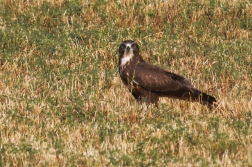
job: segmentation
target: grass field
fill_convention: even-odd
[[[252,132],[251,127],[252,93],[252,0],[191,0],[99,0],[95,1],[67,0],[0,0],[0,155],[0,166],[252,166]],[[148,62],[188,78],[197,88],[217,98],[219,107],[212,112],[200,104],[162,98],[159,108],[137,103],[120,80],[118,72],[118,46],[124,39],[132,39],[138,42],[143,57]]]

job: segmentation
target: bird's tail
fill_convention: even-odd
[[[199,97],[198,95],[201,104],[205,105],[211,110],[214,108],[218,107],[217,106],[216,102],[218,101],[214,98],[214,97],[202,92],[198,91],[198,93]]]

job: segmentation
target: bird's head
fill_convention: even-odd
[[[118,52],[119,50],[119,62],[121,66],[122,66],[128,62],[131,58],[135,56],[139,56],[139,47],[137,43],[135,41],[131,40],[126,40],[121,43]]]

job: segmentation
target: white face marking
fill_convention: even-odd
[[[126,46],[126,47],[130,47],[131,49],[131,44],[127,43]]]
[[[128,53],[127,54],[126,48],[124,52],[123,58],[121,60],[121,65],[120,63],[121,66],[125,65],[129,60],[130,62],[130,59],[134,56],[133,51],[132,47],[131,49],[131,44],[127,43],[126,46],[127,47],[125,48],[130,47],[130,49]]]

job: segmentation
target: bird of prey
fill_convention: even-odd
[[[193,86],[190,81],[179,75],[172,73],[150,64],[144,61],[142,57],[139,53],[139,46],[135,41],[131,40],[125,40],[120,44],[118,52],[119,52],[119,73],[122,81],[127,87],[137,101],[142,101],[144,98],[146,102],[154,104],[157,108],[158,106],[159,97],[167,97],[201,103],[201,104],[206,105],[210,109],[215,106],[216,99],[214,97],[200,91]]]

